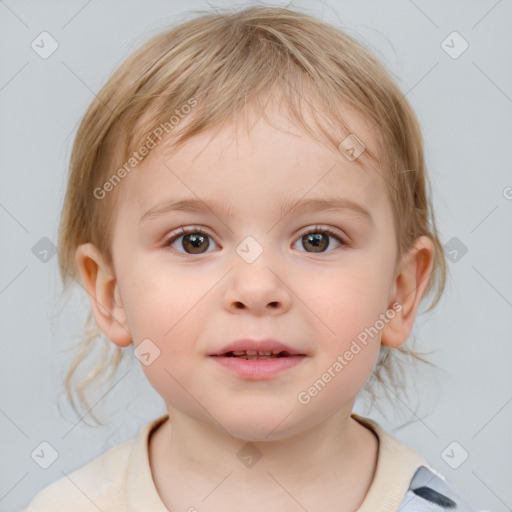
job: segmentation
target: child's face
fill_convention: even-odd
[[[393,303],[397,251],[391,205],[381,176],[350,161],[341,153],[326,148],[282,120],[273,122],[288,132],[279,131],[260,118],[249,133],[240,128],[235,139],[233,128],[227,125],[210,141],[213,131],[201,133],[170,157],[163,155],[159,147],[121,183],[119,207],[114,225],[112,253],[117,286],[116,295],[126,314],[126,326],[136,346],[146,339],[152,340],[145,350],[153,359],[155,345],[161,353],[149,366],[141,365],[148,379],[169,406],[191,417],[249,440],[269,440],[285,437],[318,425],[340,409],[349,415],[356,395],[372,373],[379,351],[381,335],[369,336],[357,354],[353,342],[364,329],[372,327]],[[298,364],[274,375],[252,379],[234,374],[212,357],[229,343],[243,338],[274,339],[305,355]],[[367,216],[349,206],[345,210],[282,211],[282,205],[292,201],[343,200],[369,212]],[[212,212],[169,211],[155,216],[146,215],[148,211],[182,199],[198,201],[199,205],[215,201]],[[366,134],[368,125],[355,116],[347,120],[358,134]],[[318,393],[308,391],[331,367],[331,378]],[[180,227],[195,229],[200,236],[180,238]],[[326,227],[341,237],[342,245],[325,231]],[[302,236],[311,228],[318,240]],[[376,153],[376,146],[365,136],[366,145]],[[173,243],[165,244],[174,233],[179,237]],[[342,370],[332,368],[343,357]],[[343,356],[352,347],[353,358]]]

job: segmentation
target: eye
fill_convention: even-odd
[[[317,226],[309,230],[303,234],[299,241],[302,243],[303,247],[310,246],[313,250],[308,252],[316,253],[331,252],[324,250],[331,247],[330,238],[334,238],[338,243],[340,247],[346,245],[342,238],[337,233],[330,229]]]
[[[178,245],[184,250],[185,254],[202,254],[206,252],[210,245],[209,240],[211,238],[208,234],[196,227],[185,228],[181,227],[181,230],[177,233],[171,236],[164,244],[165,247],[170,247],[179,252],[181,251],[171,246],[181,238],[184,238]]]
[[[200,228],[194,226],[187,228],[181,227],[180,231],[170,236],[164,243],[164,247],[169,247],[181,254],[187,254],[191,255],[198,254],[202,254],[207,253],[210,246],[209,238],[213,240],[212,237]],[[328,228],[323,228],[316,225],[301,236],[300,241],[305,249],[309,245],[312,250],[307,252],[317,253],[332,252],[325,250],[329,248],[333,249],[330,239],[335,239],[338,244],[338,248],[346,245],[340,235]],[[178,248],[172,246],[178,244]]]

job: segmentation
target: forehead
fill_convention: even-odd
[[[164,142],[155,148],[123,185],[121,206],[128,204],[142,215],[150,208],[171,197],[178,199],[219,199],[227,208],[243,208],[258,202],[261,209],[270,212],[276,207],[282,211],[283,203],[291,204],[296,200],[322,196],[354,198],[369,208],[374,208],[386,201],[387,193],[382,169],[378,169],[364,152],[369,149],[373,155],[378,155],[378,147],[369,122],[346,107],[344,111],[344,120],[351,128],[350,137],[346,133],[332,134],[342,140],[355,136],[356,140],[363,142],[366,148],[357,160],[348,159],[345,152],[312,137],[288,117],[275,114],[267,119],[249,109],[243,123],[229,123],[206,130],[188,139],[183,146],[175,150]]]

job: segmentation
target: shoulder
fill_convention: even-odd
[[[420,454],[393,436],[386,432],[373,420],[352,413],[353,418],[369,428],[376,434],[379,440],[379,450],[376,471],[370,488],[358,512],[373,512],[377,510],[393,512],[424,512],[448,510],[457,510],[461,512],[476,512],[473,508],[449,485],[443,476],[433,469]]]
[[[167,414],[142,426],[135,438],[111,448],[102,455],[79,469],[61,478],[39,492],[23,512],[69,512],[70,508],[74,512],[122,512],[147,506],[149,510],[166,510],[160,500],[152,479],[148,450],[148,443],[153,431],[168,419]]]
[[[399,512],[438,512],[442,510],[456,510],[462,512],[475,512],[475,509],[468,504],[461,495],[456,492],[444,477],[431,468],[424,466],[420,466],[417,470],[410,483],[409,488],[399,508]]]
[[[109,449],[102,455],[75,471],[62,477],[45,488],[38,493],[23,512],[68,512],[71,504],[74,512],[87,512],[101,510],[116,510],[121,511],[125,509],[124,504],[125,495],[123,491],[126,468],[136,439],[133,439]]]

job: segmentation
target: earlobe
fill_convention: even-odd
[[[88,294],[91,306],[96,322],[103,333],[115,344],[124,348],[133,342],[128,327],[125,309],[122,303],[119,289],[113,269],[106,261],[96,246],[91,243],[81,244],[76,250],[75,255],[76,262],[81,275],[84,286]]]
[[[433,266],[435,248],[429,237],[421,236],[416,240],[414,245],[401,260],[393,286],[393,292],[389,307],[395,311],[395,315],[386,325],[382,333],[381,344],[395,348],[405,343],[411,332],[419,305],[429,281]]]

